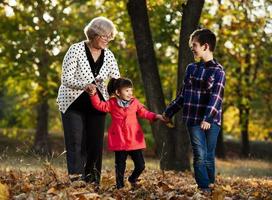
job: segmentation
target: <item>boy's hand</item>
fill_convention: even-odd
[[[168,123],[169,121],[170,123],[170,118],[165,115],[165,113],[163,113],[162,116],[164,120],[164,122]]]
[[[202,128],[200,129],[206,130],[210,129],[211,125],[211,124],[205,121],[202,121],[200,127]]]
[[[167,127],[170,128],[174,128],[175,127],[171,119],[165,116],[165,113],[164,113],[161,115],[162,119],[161,121],[165,122]]]

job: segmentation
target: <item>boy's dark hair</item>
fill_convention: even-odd
[[[206,42],[209,46],[209,50],[213,52],[215,48],[216,44],[216,37],[215,35],[211,30],[207,29],[200,29],[196,30],[190,35],[189,44],[191,44],[192,40],[195,39],[201,44],[199,45],[204,45]]]
[[[116,78],[111,78],[107,86],[107,90],[110,96],[111,95],[115,94],[116,89],[117,90],[121,90],[123,88],[127,87],[132,88],[133,86],[133,84],[131,80],[127,78],[122,78],[114,79]]]

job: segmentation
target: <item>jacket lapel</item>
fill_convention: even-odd
[[[83,55],[80,56],[83,61],[83,63],[85,66],[80,67],[83,69],[85,68],[90,75],[89,79],[90,78],[92,80],[94,80],[94,76],[91,69],[87,56],[85,48],[85,41],[82,41],[80,47],[82,48],[82,52],[84,52]],[[83,71],[82,73],[84,73]]]

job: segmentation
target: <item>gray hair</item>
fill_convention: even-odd
[[[113,40],[115,36],[117,31],[112,21],[104,17],[97,17],[93,19],[92,19],[90,23],[89,24],[85,26],[84,31],[85,35],[88,40],[92,40],[97,36],[110,35]]]

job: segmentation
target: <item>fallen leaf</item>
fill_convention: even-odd
[[[3,200],[8,200],[9,198],[9,190],[7,185],[5,184],[0,183],[0,199]]]
[[[57,190],[53,187],[51,188],[47,191],[47,194],[57,194]]]

